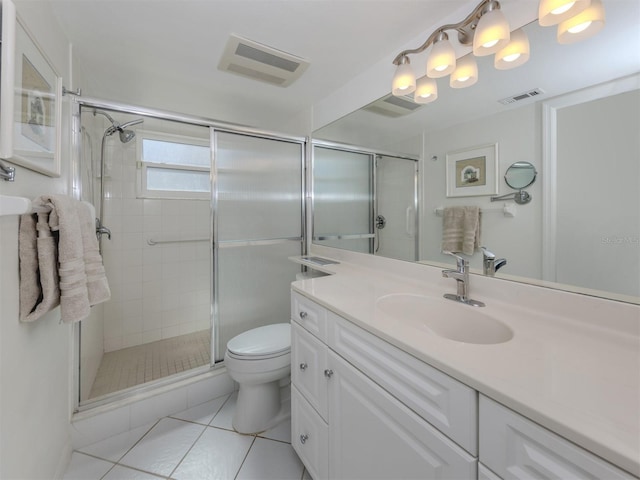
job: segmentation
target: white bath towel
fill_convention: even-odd
[[[50,213],[39,213],[37,251],[40,282],[34,281],[33,250],[33,240],[28,237],[34,219],[32,215],[23,216],[24,234],[21,238],[21,269],[20,289],[21,301],[21,320],[28,321],[35,320],[58,304],[54,302],[41,302],[40,298],[45,299],[42,277],[44,271],[48,277],[53,264],[59,288],[59,302],[61,310],[61,321],[66,322],[75,322],[85,319],[89,314],[89,307],[109,299],[110,293],[101,258],[99,254],[94,221],[87,205],[64,195],[49,195],[37,198],[33,203],[34,206],[45,206],[51,209]],[[53,239],[53,253],[49,251],[51,245],[47,238]]]
[[[480,245],[481,223],[481,215],[480,208],[475,206],[457,206],[455,207],[445,207],[443,214],[443,227],[442,250],[457,253],[463,253],[471,256]]]

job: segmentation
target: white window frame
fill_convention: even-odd
[[[147,168],[174,170],[182,170],[190,172],[205,172],[210,174],[211,167],[188,166],[170,163],[163,163],[147,162],[143,161],[143,140],[145,139],[199,146],[204,146],[210,148],[210,142],[201,138],[170,134],[158,132],[139,130],[137,133],[138,139],[136,147],[137,149],[137,198],[164,199],[187,199],[210,200],[211,192],[180,191],[168,190],[149,190],[147,187]]]

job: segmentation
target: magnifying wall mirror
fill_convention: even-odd
[[[504,177],[505,183],[510,187],[519,191],[491,198],[491,201],[513,199],[516,203],[521,205],[529,203],[531,200],[531,195],[523,189],[534,183],[537,175],[537,172],[534,166],[528,162],[515,162],[507,169]]]
[[[537,172],[534,166],[528,162],[514,162],[507,170],[504,176],[505,181],[509,187],[518,190],[523,189],[534,183],[537,175]]]

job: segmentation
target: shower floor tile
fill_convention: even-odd
[[[190,369],[210,364],[210,334],[209,330],[197,332],[110,352],[104,354],[90,393],[89,398],[94,398],[128,388]]]

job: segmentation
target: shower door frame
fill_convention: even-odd
[[[217,212],[216,137],[216,132],[221,132],[286,142],[300,145],[301,183],[300,202],[301,206],[300,231],[299,241],[301,254],[305,255],[307,251],[306,200],[307,157],[309,152],[309,138],[284,134],[277,132],[228,123],[205,117],[189,115],[88,97],[71,97],[71,153],[70,188],[73,198],[80,200],[82,192],[81,172],[82,150],[81,108],[94,108],[205,127],[209,128],[211,158],[210,183],[211,187],[210,204],[210,245],[211,251],[210,274],[210,296],[211,300],[210,317],[211,352],[210,365],[195,368],[163,378],[110,394],[98,400],[80,400],[80,383],[81,321],[74,325],[73,363],[74,413],[85,411],[153,390],[224,367],[224,361],[215,362],[217,350],[216,345],[218,339],[217,322],[218,315],[217,278]],[[292,238],[281,241],[295,240]]]
[[[391,152],[348,144],[314,139],[309,142],[309,186],[310,190],[308,194],[310,201],[308,224],[308,231],[312,233],[306,236],[306,250],[310,251],[316,235],[314,228],[315,200],[314,172],[315,160],[315,146],[338,151],[367,155],[371,156],[372,168],[371,180],[372,184],[372,198],[370,227],[373,231],[370,241],[369,254],[376,255],[376,246],[378,239],[376,228],[374,224],[377,213],[377,157],[392,157],[400,160],[413,161],[415,165],[415,169],[413,181],[414,190],[413,203],[415,214],[415,222],[414,229],[415,235],[414,250],[417,262],[419,254],[419,239],[420,235],[419,224],[419,205],[420,201],[419,186],[419,169],[420,157],[396,152]]]

